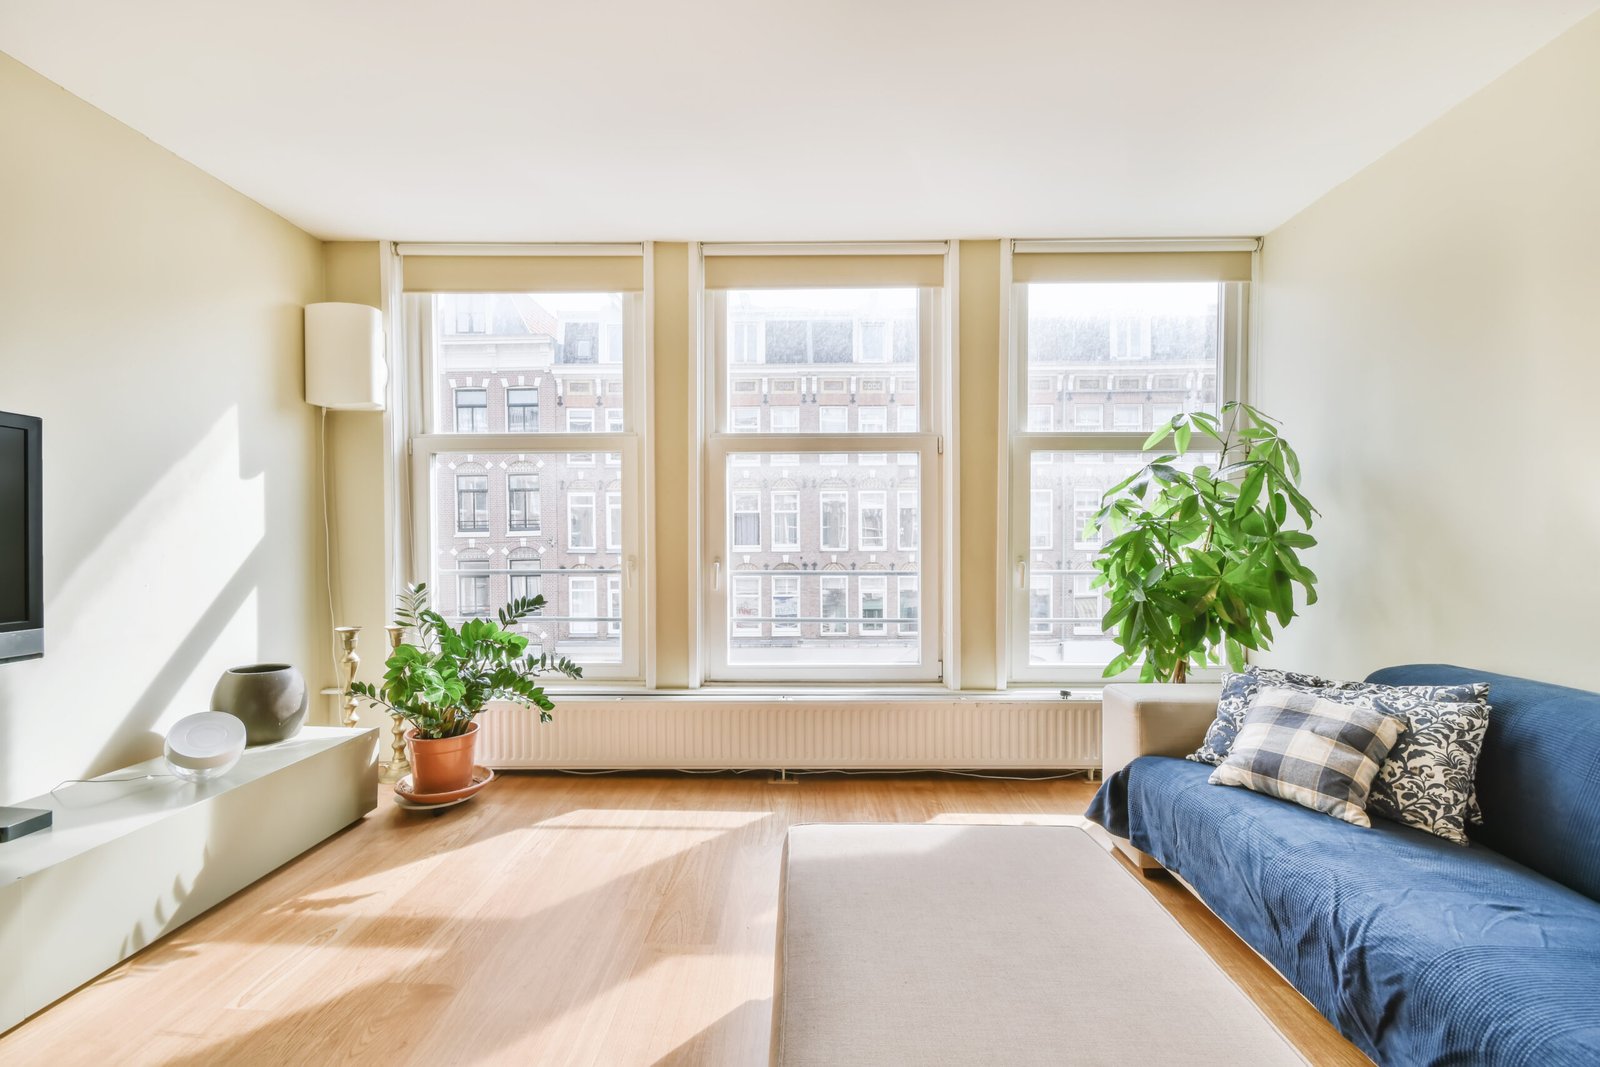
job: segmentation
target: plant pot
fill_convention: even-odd
[[[308,708],[308,691],[304,678],[295,667],[285,664],[257,664],[230,668],[219,678],[212,695],[210,708],[234,715],[245,724],[247,745],[258,745],[281,741],[294,735],[300,729]]]
[[[443,793],[463,789],[471,784],[475,762],[475,746],[478,724],[474,721],[463,734],[449,738],[433,739],[421,738],[414,727],[408,732],[414,791],[420,794]]]

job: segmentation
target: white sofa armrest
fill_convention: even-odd
[[[1104,689],[1102,704],[1102,772],[1107,778],[1139,756],[1152,755],[1183,757],[1194,751],[1203,740],[1207,727],[1214,718],[1222,686],[1214,684],[1113,684]],[[1111,836],[1114,845],[1147,875],[1161,871],[1160,863],[1125,839]]]
[[[1146,755],[1186,756],[1198,747],[1215,715],[1222,688],[1216,684],[1113,684],[1104,689],[1102,707],[1102,770],[1107,777],[1138,757]]]

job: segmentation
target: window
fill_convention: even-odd
[[[918,579],[914,577],[902,577],[897,578],[899,635],[904,636],[915,636],[918,631]]]
[[[594,492],[569,492],[567,499],[568,521],[568,547],[571,552],[594,552],[596,548],[596,508]]]
[[[483,616],[489,614],[489,561],[485,559],[464,559],[459,562],[458,583],[458,613],[462,616]]]
[[[860,604],[860,632],[863,636],[884,634],[887,630],[884,623],[886,578],[879,576],[862,576],[858,581]]]
[[[915,551],[919,546],[919,534],[920,504],[917,491],[913,489],[898,490],[897,505],[897,549],[904,551]]]
[[[1032,432],[1049,432],[1055,429],[1054,424],[1055,409],[1053,404],[1030,404],[1028,410],[1027,431]]]
[[[760,636],[762,632],[761,617],[761,577],[735,576],[733,580],[733,632],[734,636],[747,635]]]
[[[536,554],[526,550],[519,550],[512,553],[509,562],[509,577],[508,600],[530,599],[540,596],[542,592],[540,565]]]
[[[775,491],[771,494],[772,516],[772,539],[771,546],[774,551],[797,550],[800,546],[799,517],[799,493],[795,491]]]
[[[488,407],[487,390],[480,388],[458,388],[454,390],[455,402],[455,423],[456,433],[488,433]]]
[[[488,494],[488,476],[480,474],[458,474],[455,479],[457,507],[456,530],[462,533],[487,533],[489,529]]]
[[[775,575],[772,579],[772,632],[774,636],[797,635],[801,632],[798,620],[799,615],[800,581],[798,577]]]
[[[459,293],[458,257],[406,253],[400,268],[405,290],[401,332],[420,377],[419,424],[408,426],[418,504],[412,520],[411,580],[427,580],[439,593],[435,607],[452,619],[468,607],[494,614],[507,599],[542,595],[548,601],[541,613],[517,625],[535,652],[571,657],[584,668],[585,681],[639,680],[644,676],[642,600],[633,593],[649,578],[635,521],[644,482],[638,475],[646,424],[642,402],[644,374],[642,259],[634,252],[577,261],[563,255],[475,257],[471,285],[493,283],[498,270],[507,269],[505,291]],[[612,291],[560,291],[574,269],[591,281],[615,275]],[[466,582],[455,552],[470,549],[492,563]],[[550,290],[516,289],[532,277],[550,278]],[[493,440],[474,440],[468,450],[454,437],[465,430]],[[467,584],[481,585],[483,600],[461,596]]]
[[[901,589],[916,611],[939,588],[938,574],[922,562],[941,560],[922,515],[935,506],[940,483],[938,417],[945,386],[941,321],[942,254],[926,288],[744,288],[722,281],[730,269],[715,252],[706,255],[708,379],[714,404],[707,431],[706,651],[708,679],[738,681],[914,681],[940,678],[939,631],[900,618]],[[761,362],[795,366],[769,381],[769,415],[758,424],[739,414],[753,399],[737,393],[737,382],[752,373],[741,361],[740,322],[762,321]],[[859,257],[796,256],[811,279],[823,261]],[[763,616],[748,613],[758,575]],[[773,262],[764,259],[757,266],[767,284]],[[791,381],[795,391],[779,391],[776,383]],[[900,255],[868,258],[898,262]],[[783,434],[782,443],[762,437]]]
[[[859,546],[863,551],[882,551],[886,546],[886,510],[885,493],[881,491],[863,491],[858,494]]]
[[[596,577],[574,577],[568,579],[569,599],[569,633],[575,637],[593,637],[598,635],[599,625]]]
[[[733,519],[732,546],[735,551],[759,551],[761,547],[761,494],[757,491],[742,491],[734,493],[733,502]]]
[[[507,389],[507,431],[511,433],[539,433],[539,394],[537,388],[523,387],[512,387]]]
[[[820,493],[819,501],[820,509],[820,548],[825,551],[844,551],[848,549],[848,493],[844,491],[825,491]]]
[[[1142,451],[1145,439],[1183,410],[1217,411],[1222,400],[1213,384],[1189,389],[1186,383],[1228,380],[1242,350],[1249,251],[1100,254],[1028,248],[1029,242],[1016,242],[1013,258],[1012,329],[1013,378],[1009,529],[1017,574],[1010,597],[1010,676],[1021,681],[1097,680],[1118,648],[1100,626],[1105,604],[1093,564],[1104,536],[1084,532],[1099,511],[1104,492],[1160,453]],[[1215,463],[1218,458],[1197,436],[1186,463]],[[1035,411],[1047,399],[1065,418],[1046,428]]]
[[[510,474],[508,478],[508,529],[513,532],[533,534],[539,533],[542,527],[542,517],[538,476],[533,474]]]
[[[760,419],[761,409],[757,407],[741,407],[732,409],[732,432],[742,432],[755,433],[760,432],[761,426]]]
[[[1054,596],[1053,585],[1054,579],[1053,575],[1036,573],[1030,578],[1029,597],[1030,638],[1039,637],[1048,637],[1053,634]]]
[[[607,528],[606,547],[608,552],[620,552],[623,539],[623,517],[622,494],[617,491],[606,492],[607,515]]]
[[[1051,489],[1034,488],[1031,495],[1029,548],[1036,550],[1046,550],[1052,547],[1053,541],[1052,529],[1053,515],[1053,493]]]
[[[848,615],[846,603],[848,594],[848,579],[843,576],[825,575],[820,578],[820,591],[821,616],[824,620],[820,631],[827,636],[845,636],[848,632],[848,626],[846,622]]]

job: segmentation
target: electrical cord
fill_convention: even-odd
[[[152,773],[149,774],[119,778],[73,779],[63,780],[49,790],[50,795],[59,801],[56,791],[69,784],[106,784],[123,783],[155,779],[172,778],[177,777],[169,773]]]

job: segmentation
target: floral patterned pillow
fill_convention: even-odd
[[[1479,822],[1473,780],[1488,724],[1487,684],[1481,698],[1466,702],[1418,701],[1403,709],[1384,696],[1375,699],[1377,709],[1408,720],[1408,728],[1388,754],[1369,793],[1368,809],[1371,813],[1439,836],[1458,844],[1467,845],[1466,822]]]

